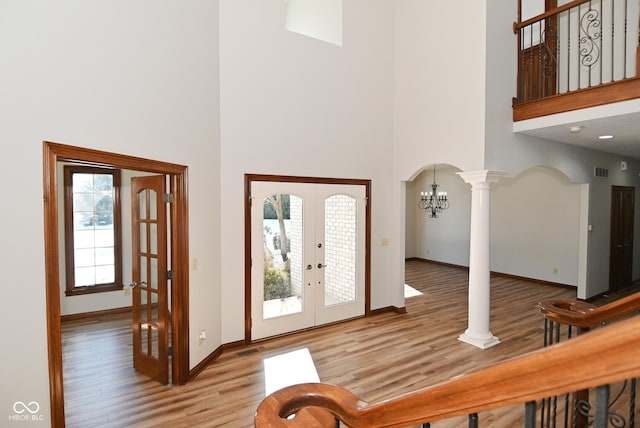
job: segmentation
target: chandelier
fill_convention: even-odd
[[[433,182],[431,186],[432,188],[431,192],[422,191],[418,205],[419,207],[423,209],[429,214],[429,218],[437,218],[440,212],[449,208],[449,202],[447,196],[447,192],[437,192],[438,185],[435,180],[435,166],[434,164]]]

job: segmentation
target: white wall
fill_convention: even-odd
[[[491,267],[493,271],[574,286],[578,286],[578,261],[580,237],[579,232],[581,186],[569,182],[566,176],[548,168],[534,168],[526,171],[514,178],[506,178],[492,186],[491,203]]]
[[[347,1],[343,5],[343,47],[337,46],[285,30],[285,3],[280,0],[234,0],[221,3],[221,91],[222,189],[222,256],[223,342],[232,342],[244,338],[244,275],[243,178],[245,173],[255,173],[300,176],[372,179],[372,309],[390,305],[390,255],[394,244],[382,248],[381,239],[390,237],[390,220],[392,136],[392,25],[393,3],[386,0]]]
[[[37,401],[46,426],[50,419],[47,357],[47,335],[44,275],[43,226],[42,141],[47,140],[189,165],[190,230],[190,255],[200,260],[197,270],[190,272],[191,357],[191,367],[220,345],[219,243],[219,161],[217,25],[218,6],[216,1],[204,0],[159,2],[148,0],[133,2],[118,0],[85,2],[77,0],[55,1],[8,0],[0,3],[0,52],[3,58],[0,70],[0,139],[6,152],[11,153],[0,174],[6,185],[5,196],[13,208],[3,210],[2,219],[3,252],[2,263],[6,286],[0,320],[4,326],[1,336],[5,351],[0,375],[6,387],[0,388],[0,408],[5,409],[5,419],[16,401]],[[195,345],[198,326],[208,328],[208,340],[200,348]]]
[[[430,2],[422,0],[395,1],[394,56],[394,156],[396,178],[400,180],[410,180],[427,165],[440,164],[451,164],[463,171],[484,169],[484,163],[486,67],[485,66],[486,0],[473,0],[450,2]]]

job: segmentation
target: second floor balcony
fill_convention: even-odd
[[[640,98],[640,2],[632,0],[574,0],[557,7],[549,8],[543,13],[514,24],[514,31],[518,40],[518,66],[517,95],[513,100],[513,122],[559,113]]]

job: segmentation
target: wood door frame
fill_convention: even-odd
[[[245,271],[245,335],[244,344],[252,343],[251,336],[252,313],[251,298],[251,228],[251,182],[256,181],[264,181],[321,184],[337,184],[360,185],[365,186],[365,196],[367,200],[365,211],[365,311],[364,317],[371,315],[371,209],[371,180],[309,177],[254,174],[245,174],[244,193],[244,228],[245,244],[244,249]]]
[[[59,222],[58,215],[58,182],[57,163],[63,161],[75,162],[83,164],[142,171],[168,175],[171,177],[171,186],[175,201],[171,206],[171,233],[172,247],[171,251],[173,275],[171,297],[171,315],[172,331],[171,342],[173,347],[172,366],[172,383],[178,385],[185,384],[189,379],[189,344],[188,340],[189,322],[189,306],[188,213],[187,182],[187,167],[180,165],[52,142],[43,141],[43,181],[46,306],[49,378],[51,411],[51,426],[58,427],[65,427],[60,303],[59,258],[60,249],[58,235]]]

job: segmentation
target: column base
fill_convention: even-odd
[[[480,338],[471,336],[466,332],[459,336],[458,340],[472,345],[477,347],[481,349],[486,349],[496,345],[500,343],[500,340],[496,337],[492,335],[486,337]]]

